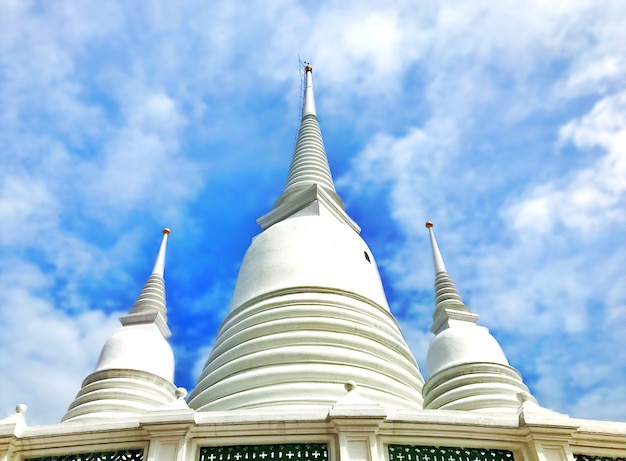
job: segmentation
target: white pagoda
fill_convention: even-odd
[[[29,426],[24,419],[25,405],[18,405],[14,414],[0,420],[0,461],[626,461],[626,423],[574,419],[541,407],[525,385],[519,372],[510,366],[500,345],[485,327],[477,325],[478,316],[465,305],[445,267],[431,222],[426,225],[430,234],[435,272],[434,336],[426,356],[429,379],[425,382],[389,308],[373,253],[360,236],[360,228],[346,212],[333,184],[315,108],[311,67],[307,65],[302,120],[285,188],[271,211],[257,221],[263,230],[254,238],[244,258],[230,308],[195,388],[189,392],[174,385],[174,356],[169,342],[164,277],[165,255],[169,230],[165,230],[155,266],[133,307],[104,346],[94,372],[87,376],[62,421],[55,425]]]

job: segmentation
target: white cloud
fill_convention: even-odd
[[[36,238],[39,233],[50,230],[58,224],[58,211],[59,205],[48,189],[45,183],[28,177],[6,176],[0,179],[0,221],[4,223],[3,230],[0,234],[0,244],[5,245],[23,244]]]
[[[117,324],[116,315],[106,315],[99,311],[93,310],[70,316],[55,308],[48,293],[53,284],[53,276],[44,273],[34,265],[12,260],[4,263],[0,269],[2,285],[0,291],[0,347],[2,351],[0,363],[0,373],[7,378],[0,399],[0,408],[8,415],[17,403],[26,403],[31,408],[27,417],[30,424],[51,422],[51,417],[60,417],[79,390],[81,381],[93,370],[100,349]]]
[[[387,6],[383,7],[357,8],[353,5],[337,6],[321,8],[314,17],[311,33],[306,40],[307,47],[313,51],[314,64],[319,63],[330,91],[331,99],[338,97],[341,102],[350,104],[348,98],[374,98],[396,94],[401,87],[401,79],[408,66],[417,59],[419,55],[415,24],[402,15],[401,8]],[[336,102],[333,107],[340,109]]]
[[[89,193],[89,203],[104,208],[96,211],[108,216],[113,208],[123,215],[134,209],[148,209],[157,207],[168,215],[176,215],[179,204],[194,196],[201,186],[200,176],[201,170],[181,153],[182,138],[187,121],[173,99],[163,92],[148,92],[143,88],[133,88],[124,104],[124,108],[127,113],[116,135],[103,144],[99,168],[90,170],[90,181],[86,188]]]
[[[610,55],[605,57],[598,57],[593,63],[586,63],[582,69],[577,69],[575,73],[569,75],[566,81],[558,83],[557,91],[561,91],[567,96],[575,96],[580,94],[597,93],[604,93],[610,90],[619,80],[624,73],[626,68],[626,63],[623,56]]]
[[[521,200],[504,211],[505,219],[513,223],[513,228],[521,234],[536,236],[553,232],[558,224],[574,231],[586,233],[596,231],[598,227],[619,225],[626,222],[626,114],[626,91],[613,95],[607,96],[598,102],[588,114],[564,125],[560,131],[560,143],[571,142],[580,149],[600,149],[606,152],[585,168],[574,172],[566,178],[560,178],[557,184],[540,185],[529,192],[529,197]]]

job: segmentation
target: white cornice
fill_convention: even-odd
[[[310,186],[294,195],[271,211],[258,219],[257,222],[264,230],[279,222],[292,216],[316,201],[325,207],[335,218],[351,227],[355,232],[360,233],[361,229],[348,215],[330,194],[329,194],[318,184],[311,184]]]
[[[132,313],[120,317],[120,323],[124,326],[147,324],[154,323],[162,334],[164,338],[168,338],[171,336],[171,332],[162,314],[156,310],[148,311]]]

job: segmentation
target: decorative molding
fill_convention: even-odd
[[[425,446],[389,445],[389,461],[514,461],[514,457],[512,452],[507,450],[480,448],[437,447]],[[591,460],[578,460],[581,461],[593,461]]]
[[[75,454],[51,456],[24,459],[26,461],[143,461],[143,457],[144,453],[143,449],[130,449],[107,452],[100,452]]]
[[[328,461],[328,446],[325,444],[288,444],[266,445],[245,445],[231,446],[201,447],[200,452],[199,461],[311,461]]]
[[[598,456],[594,456],[579,454],[574,454],[574,457],[575,461],[626,461],[626,457],[616,457],[614,458],[610,457]]]
[[[340,200],[338,196],[333,196],[319,184],[312,184],[297,192],[292,192],[292,196],[289,201],[286,201],[275,207],[272,211],[257,219],[257,223],[265,230],[277,223],[295,214],[312,203],[317,201],[324,206],[333,216],[353,229],[359,235],[361,230],[357,223],[351,219],[343,209]]]

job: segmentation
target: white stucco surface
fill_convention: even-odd
[[[435,336],[430,345],[427,355],[427,368],[429,376],[433,376],[443,369],[462,364],[481,363],[494,363],[508,365],[508,361],[501,347],[496,340],[489,332],[487,328],[466,322],[459,322],[452,328],[447,328]]]
[[[375,261],[371,251],[361,237],[348,226],[340,222],[332,216],[322,213],[314,216],[296,216],[275,224],[254,239],[245,256],[240,271],[232,303],[232,309],[264,293],[292,287],[315,287],[344,290],[366,298],[388,310],[388,305]]]
[[[327,409],[343,395],[345,381],[355,380],[363,396],[386,408],[421,408],[421,389],[423,381],[417,365],[389,309],[374,257],[362,238],[341,216],[334,215],[321,203],[315,201],[268,228],[254,239],[242,264],[229,316],[224,320],[197,386],[190,394],[189,406],[199,411],[268,408],[287,408],[291,405],[309,409]]]
[[[174,371],[174,355],[171,347],[158,328],[154,323],[122,327],[116,330],[103,347],[95,371],[110,369],[122,369],[139,370],[151,373],[169,381],[173,381]]]

